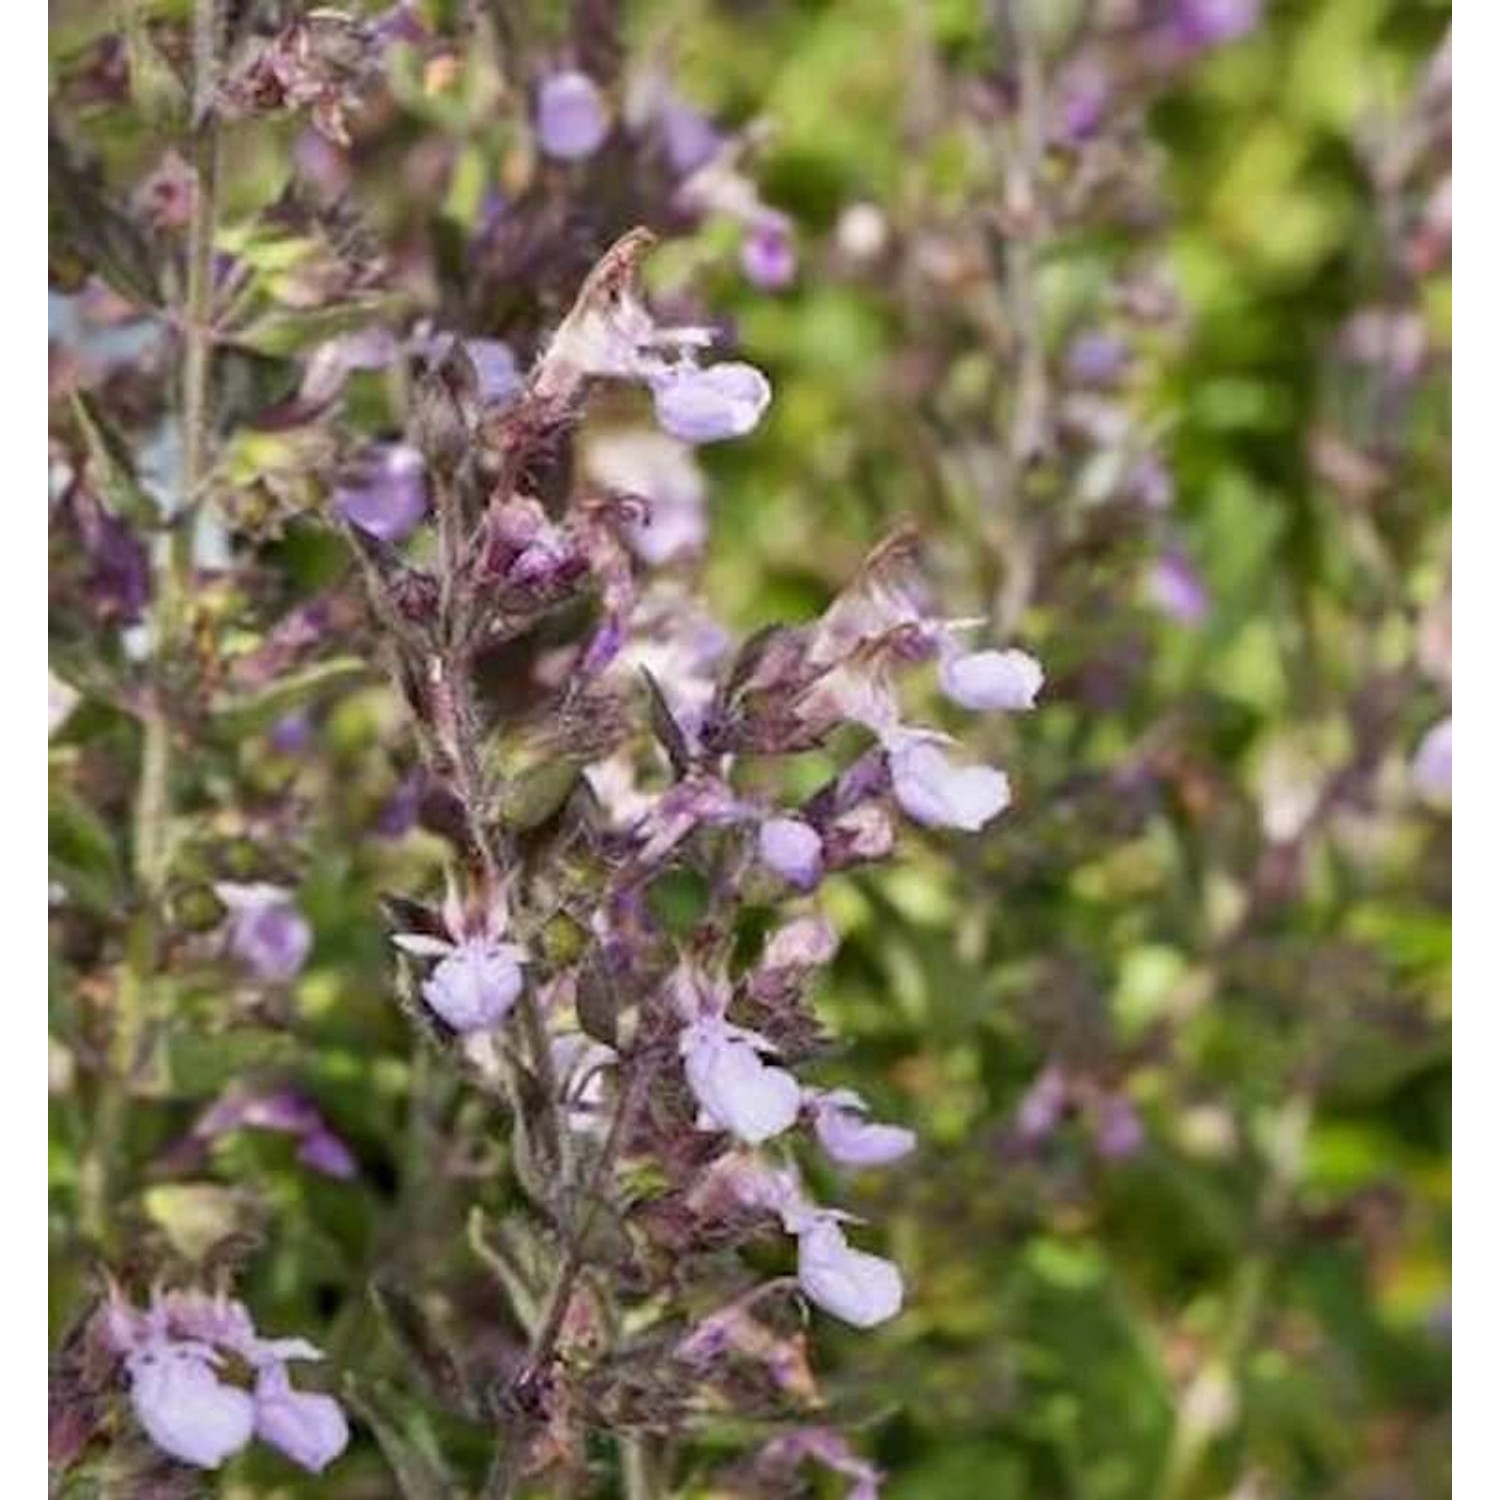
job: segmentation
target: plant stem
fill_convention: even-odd
[[[1306,1142],[1315,1103],[1310,1088],[1304,1088],[1284,1104],[1266,1178],[1256,1210],[1258,1248],[1239,1265],[1214,1352],[1201,1364],[1197,1379],[1218,1378],[1228,1382],[1231,1393],[1237,1392],[1238,1372],[1247,1355],[1272,1284],[1276,1258],[1275,1231],[1291,1206],[1302,1171]],[[1179,1400],[1160,1490],[1163,1500],[1184,1500],[1191,1494],[1201,1463],[1220,1429],[1191,1420],[1185,1399]]]
[[[658,1491],[649,1440],[643,1434],[621,1434],[618,1440],[625,1500],[656,1500]]]
[[[545,1309],[532,1340],[521,1381],[544,1372],[553,1354],[578,1277],[586,1261],[586,1239],[601,1201],[604,1184],[614,1167],[639,1101],[651,1079],[649,1066],[638,1069],[620,1096],[607,1135],[580,1199],[583,1208],[576,1214],[558,1270],[546,1297]],[[519,1479],[527,1444],[529,1423],[523,1419],[515,1421],[491,1467],[482,1492],[482,1500],[509,1500]],[[650,1496],[654,1491],[629,1489],[628,1447],[622,1443],[621,1451],[628,1496]]]
[[[212,338],[212,253],[217,209],[218,131],[213,102],[218,31],[218,0],[197,0],[194,16],[191,154],[197,173],[190,228],[187,273],[181,322],[184,340],[180,412],[183,434],[180,506],[153,561],[152,677],[143,711],[141,761],[132,822],[136,908],[126,937],[126,962],[116,1001],[114,1033],[107,1073],[101,1080],[93,1123],[93,1151],[81,1175],[81,1219],[85,1232],[103,1245],[109,1243],[115,1162],[122,1145],[131,1083],[140,1066],[163,936],[163,903],[171,858],[171,730],[169,678],[181,638],[191,582],[192,513],[206,477],[209,441],[209,378]]]

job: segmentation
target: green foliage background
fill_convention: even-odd
[[[1059,685],[1035,715],[984,732],[1017,788],[1017,807],[971,847],[920,841],[897,870],[834,882],[827,904],[845,939],[819,1003],[848,1048],[835,1071],[924,1141],[914,1161],[856,1184],[849,1204],[880,1226],[912,1289],[908,1313],[875,1335],[818,1327],[817,1356],[898,1500],[1127,1500],[1149,1496],[1436,1496],[1447,1489],[1449,1171],[1447,823],[1429,812],[1407,815],[1367,853],[1332,836],[1316,841],[1300,896],[1261,921],[1252,947],[1226,956],[1224,912],[1255,866],[1260,775],[1274,746],[1322,773],[1349,751],[1344,713],[1372,660],[1399,659],[1446,579],[1446,392],[1438,390],[1407,419],[1402,518],[1374,573],[1355,517],[1314,469],[1307,440],[1330,411],[1325,353],[1340,323],[1378,287],[1370,204],[1351,145],[1363,110],[1404,97],[1445,29],[1448,7],[1423,0],[1282,0],[1254,35],[1205,59],[1152,112],[1174,214],[1170,253],[1190,314],[1189,335],[1139,401],[1165,423],[1182,533],[1215,602],[1202,628],[1185,632],[1115,590],[1106,616],[1043,601],[1019,632]],[[962,538],[962,504],[935,498],[892,379],[911,329],[887,287],[823,271],[838,213],[853,200],[879,202],[899,225],[910,205],[965,201],[982,166],[953,134],[913,153],[900,128],[914,106],[913,32],[960,60],[986,46],[983,8],[969,0],[803,0],[803,4],[647,5],[630,14],[642,38],[670,31],[684,92],[720,116],[766,115],[776,128],[758,174],[768,200],[796,216],[805,256],[797,287],[771,298],[746,285],[710,229],[695,251],[706,302],[736,317],[743,349],[776,383],[774,418],[750,441],[713,450],[709,598],[737,626],[811,615],[896,517]],[[307,1331],[379,1401],[402,1358],[356,1289],[400,1256],[414,1214],[462,1255],[462,1226],[439,1184],[409,1195],[434,1140],[406,1111],[413,1049],[390,998],[374,895],[430,873],[435,845],[378,846],[358,835],[391,787],[379,749],[400,723],[384,688],[344,691],[320,727],[320,758],[299,769],[247,741],[237,774],[306,808],[304,902],[318,934],[313,962],[296,989],[297,1073],[374,1173],[353,1185],[309,1181],[279,1141],[244,1136],[219,1144],[207,1179],[225,1192],[187,1202],[162,1183],[116,1209],[179,1247],[193,1213],[226,1216],[265,1237],[243,1291],[266,1327]],[[1006,1150],[1008,1124],[1042,1066],[1062,1056],[1128,1092],[1147,1126],[1144,1146],[1126,1161],[1103,1161],[1082,1124],[1065,1124],[1035,1155]],[[283,1060],[276,1029],[221,1025],[218,994],[172,997],[202,1029],[175,1042],[163,1091],[180,1109],[133,1125],[144,1153],[167,1142],[220,1083]],[[54,1322],[76,1314],[89,1269],[67,1253],[89,1128],[64,1089],[54,1113]],[[381,1495],[386,1474],[372,1448],[314,1482],[263,1456],[247,1460],[223,1493]],[[1182,727],[1181,775],[1144,817],[1123,811],[1112,775],[1166,719]],[[1067,691],[1083,663],[1124,634],[1147,652],[1148,668],[1105,710]],[[1393,745],[1405,754],[1446,705],[1430,685],[1400,705]],[[1058,277],[1107,277],[1111,244],[1066,246]],[[1423,286],[1431,336],[1447,341],[1448,282],[1436,273]],[[323,554],[295,533],[283,545],[288,564],[316,577]],[[60,965],[53,1032],[67,1037],[74,1000]],[[75,735],[123,733],[96,709]],[[81,817],[62,831],[97,866]]]

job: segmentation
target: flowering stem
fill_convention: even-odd
[[[516,1383],[519,1388],[546,1376],[578,1277],[585,1265],[587,1237],[601,1202],[604,1185],[614,1168],[640,1099],[650,1082],[651,1068],[645,1066],[634,1072],[618,1100],[607,1135],[580,1196],[564,1253],[546,1300],[523,1370]],[[512,1494],[525,1455],[528,1422],[517,1421],[492,1466],[483,1493],[483,1500],[504,1500]],[[622,1444],[622,1463],[625,1467],[628,1496],[648,1496],[654,1492],[630,1488],[628,1449]]]
[[[619,1439],[623,1486],[626,1500],[653,1500],[658,1493],[652,1455],[648,1440],[643,1434],[622,1434]]]
[[[165,545],[154,560],[152,675],[143,713],[141,763],[133,816],[133,866],[138,904],[127,939],[127,963],[119,989],[108,1075],[102,1081],[93,1127],[94,1151],[83,1173],[81,1218],[87,1233],[102,1239],[109,1225],[113,1158],[121,1142],[131,1077],[140,1065],[153,977],[158,967],[162,936],[162,904],[169,871],[171,847],[171,726],[168,679],[177,649],[191,583],[192,513],[206,474],[209,433],[208,383],[212,338],[212,250],[217,209],[218,127],[213,105],[218,31],[218,0],[198,0],[194,11],[191,152],[197,175],[189,233],[188,263],[182,322],[184,344],[180,406],[183,433],[180,510],[171,518]]]

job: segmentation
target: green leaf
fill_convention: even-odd
[[[246,1028],[216,1033],[184,1031],[171,1034],[166,1041],[167,1072],[172,1091],[179,1095],[196,1096],[213,1094],[250,1069],[286,1066],[296,1058],[299,1050],[296,1041],[287,1033],[257,1028]]]
[[[220,725],[229,733],[238,736],[256,732],[267,727],[291,711],[326,693],[373,680],[375,675],[369,663],[355,657],[339,657],[313,664],[277,680],[258,691],[241,695],[222,694],[213,707]]]
[[[301,352],[345,333],[352,332],[395,315],[399,307],[398,299],[386,297],[355,300],[315,309],[296,309],[279,306],[273,307],[233,334],[233,342],[237,345],[267,355],[285,357]]]
[[[477,1419],[482,1415],[461,1363],[418,1301],[402,1288],[391,1282],[375,1280],[369,1286],[370,1297],[385,1326],[424,1381],[435,1400],[457,1413]]]
[[[506,783],[499,798],[501,816],[506,823],[523,832],[542,825],[563,806],[581,776],[581,763],[571,758],[561,757],[530,767]]]
[[[65,786],[53,785],[49,790],[49,872],[81,905],[114,914],[123,898],[125,879],[123,863],[110,829],[85,802]]]
[[[450,1500],[460,1492],[449,1474],[435,1439],[425,1423],[416,1417],[403,1423],[392,1411],[393,1397],[384,1385],[366,1384],[350,1374],[344,1382],[344,1396],[350,1406],[372,1431],[391,1470],[402,1500]]]

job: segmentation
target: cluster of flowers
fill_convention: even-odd
[[[247,1310],[237,1301],[196,1291],[156,1293],[145,1311],[135,1309],[115,1290],[102,1312],[106,1340],[125,1365],[132,1408],[142,1428],[159,1449],[186,1464],[212,1470],[259,1437],[306,1470],[318,1474],[343,1452],[349,1440],[348,1424],[340,1404],[331,1396],[292,1387],[287,1363],[322,1359],[321,1351],[302,1338],[266,1339],[259,1335]]]
[[[836,937],[822,916],[803,911],[773,931],[749,974],[732,977],[726,955],[693,950],[661,975],[662,934],[655,931],[641,894],[669,865],[698,863],[697,836],[730,835],[737,853],[720,870],[706,931],[728,930],[754,882],[797,898],[814,891],[826,873],[889,856],[895,845],[894,809],[925,828],[980,830],[1009,804],[1010,788],[1003,771],[954,759],[950,735],[905,721],[894,682],[897,670],[929,661],[951,702],[978,712],[1030,709],[1044,680],[1040,666],[1020,650],[968,649],[962,639],[982,621],[941,619],[926,608],[909,535],[899,535],[876,551],[852,585],[813,623],[764,631],[725,668],[728,639],[670,582],[644,583],[597,534],[598,502],[556,522],[522,494],[492,494],[484,526],[506,590],[522,586],[552,603],[593,578],[607,617],[551,674],[555,704],[624,695],[645,670],[657,705],[653,728],[673,772],[666,787],[643,786],[644,770],[627,745],[588,758],[582,770],[607,823],[587,919],[591,946],[574,968],[558,968],[528,940],[530,890],[555,884],[505,870],[476,897],[451,890],[440,914],[410,903],[422,924],[394,934],[428,1021],[481,1064],[531,986],[554,1029],[550,1042],[571,1129],[596,1138],[606,1099],[627,1096],[631,1072],[675,1054],[692,1125],[714,1145],[686,1171],[684,1195],[702,1210],[714,1202],[772,1217],[796,1240],[796,1283],[810,1302],[857,1328],[890,1319],[902,1306],[902,1278],[893,1263],[850,1246],[844,1213],[810,1201],[790,1160],[769,1160],[758,1151],[805,1122],[833,1163],[854,1169],[894,1163],[915,1147],[910,1130],[872,1120],[859,1093],[800,1084],[787,1058],[809,1050],[797,1003],[807,978],[834,957]],[[745,363],[702,363],[709,329],[659,327],[635,289],[634,266],[645,242],[631,235],[601,263],[502,422],[525,431],[527,406],[556,411],[596,380],[634,381],[648,388],[662,433],[698,445],[746,433],[760,421],[771,395],[765,376]],[[819,793],[798,807],[782,807],[737,790],[731,779],[741,756],[799,753],[853,724],[875,743]],[[615,991],[640,997],[641,1033],[633,1049],[584,1036],[569,1014],[592,958],[608,971]],[[743,1319],[743,1299],[694,1327],[677,1352],[693,1363],[724,1343],[726,1323]],[[624,1150],[649,1152],[656,1143],[644,1129],[626,1139]],[[623,532],[627,543],[651,536],[648,513]],[[684,463],[676,453],[664,476],[670,497]]]

